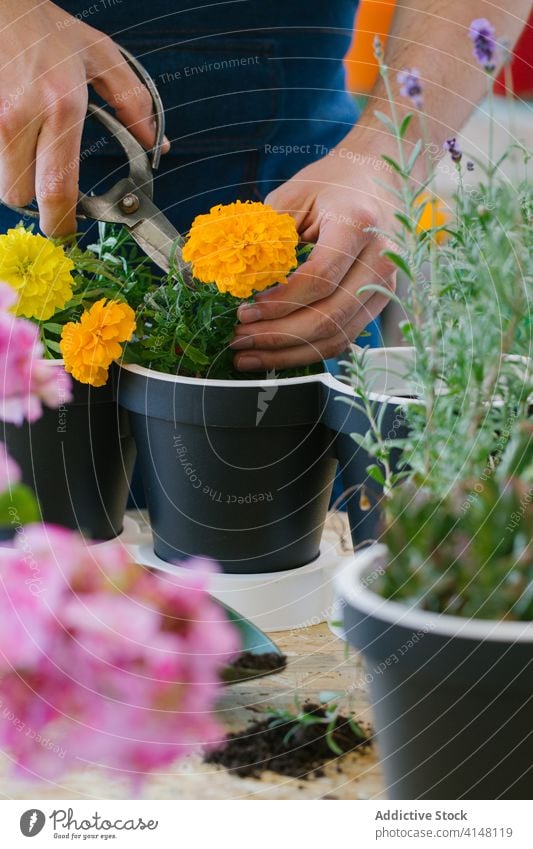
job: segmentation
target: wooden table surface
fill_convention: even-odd
[[[302,703],[305,699],[316,700],[322,691],[338,691],[350,694],[341,700],[344,710],[351,710],[361,721],[370,722],[367,697],[358,675],[359,659],[353,652],[348,652],[345,643],[333,634],[325,623],[271,635],[289,659],[287,667],[282,673],[226,687],[217,710],[228,731],[241,729],[258,717],[258,711],[271,706],[289,708],[294,707],[296,695]],[[375,750],[361,754],[353,754],[329,762],[322,778],[294,779],[268,772],[259,779],[234,777],[222,769],[203,763],[200,756],[193,756],[158,774],[150,776],[144,784],[139,796],[149,799],[311,799],[323,798],[354,799],[379,798],[383,786]],[[6,755],[0,755],[0,799],[99,799],[130,798],[131,790],[126,782],[108,771],[89,768],[72,773],[55,783],[29,782],[13,778],[9,773],[9,763]],[[336,517],[334,528],[330,525],[329,532],[339,531],[339,521]],[[339,538],[346,538],[341,525]]]

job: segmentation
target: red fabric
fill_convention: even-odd
[[[511,63],[511,68],[513,84],[513,90],[516,95],[522,98],[533,98],[533,12],[513,52],[513,59]],[[495,84],[495,92],[499,95],[505,95],[505,89],[504,74],[502,71]]]

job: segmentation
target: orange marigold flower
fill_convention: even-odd
[[[66,371],[72,374],[75,379],[82,383],[87,383],[96,387],[104,385],[107,381],[109,365],[122,354],[121,343],[130,340],[135,329],[135,312],[126,304],[111,300],[107,302],[105,298],[95,303],[91,308],[83,313],[79,322],[70,322],[63,327],[60,345],[65,364]]]
[[[203,283],[214,283],[221,292],[228,292],[239,298],[247,298],[255,291],[261,291],[274,284],[286,282],[286,276],[297,264],[296,251],[298,235],[294,219],[288,213],[279,213],[261,202],[237,202],[226,205],[213,206],[208,214],[200,215],[195,218],[183,251],[183,258],[192,264],[194,276]]]

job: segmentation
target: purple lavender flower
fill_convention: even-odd
[[[495,70],[497,62],[498,50],[495,38],[495,30],[491,23],[485,18],[482,18],[473,20],[469,29],[469,36],[473,44],[473,52],[474,56],[479,63],[486,71],[491,72]]]
[[[400,86],[400,94],[405,97],[409,98],[413,103],[417,109],[422,109],[423,105],[423,90],[420,78],[420,72],[415,68],[411,69],[405,69],[397,73],[397,81]]]
[[[457,164],[461,161],[462,155],[462,151],[455,137],[450,137],[444,142],[443,147],[450,155],[453,162]]]

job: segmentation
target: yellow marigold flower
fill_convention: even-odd
[[[194,276],[203,283],[214,283],[221,292],[228,292],[238,298],[247,298],[255,291],[261,291],[274,284],[286,282],[286,275],[297,265],[296,252],[298,235],[294,219],[288,213],[279,213],[267,205],[257,202],[238,202],[211,207],[210,213],[196,216],[182,254],[186,262],[192,262]]]
[[[135,329],[135,312],[126,304],[111,300],[106,302],[105,298],[95,303],[91,308],[83,313],[79,322],[66,324],[62,330],[60,346],[67,372],[71,373],[75,379],[82,383],[87,383],[96,387],[104,385],[107,381],[109,365],[122,354],[121,343],[130,340]]]
[[[425,205],[418,221],[417,230],[419,233],[424,232],[441,227],[450,220],[450,216],[443,204],[438,198],[424,193],[417,201],[418,206]],[[447,235],[444,231],[440,230],[433,235],[438,244],[442,244],[446,240]]]
[[[17,227],[0,236],[0,279],[9,284],[18,294],[18,300],[13,310],[16,315],[43,320],[49,319],[71,299],[74,280],[71,273],[75,265],[61,246],[57,246],[42,236],[33,233],[21,227]]]

